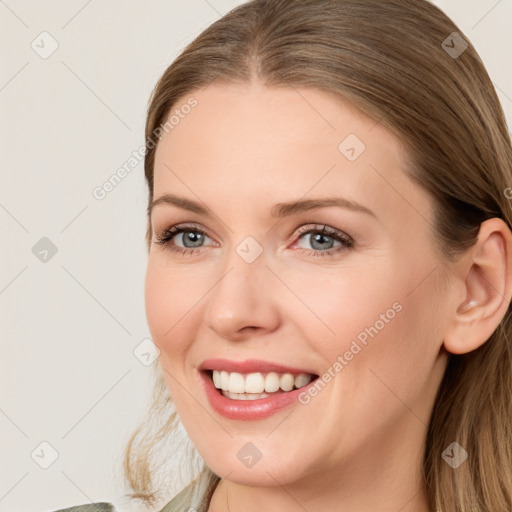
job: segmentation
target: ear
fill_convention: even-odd
[[[481,224],[476,244],[456,263],[455,273],[462,281],[465,294],[465,299],[461,302],[456,303],[454,312],[444,338],[444,346],[448,352],[455,354],[469,353],[484,344],[497,328],[507,311],[512,296],[512,234],[506,223],[498,218],[492,218]]]

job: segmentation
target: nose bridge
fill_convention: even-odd
[[[271,281],[274,277],[267,267],[267,262],[261,245],[254,239],[247,238],[235,246],[226,258],[222,274],[209,294],[207,310],[205,319],[209,327],[216,331],[220,336],[228,338],[236,336],[237,332],[246,327],[273,329],[278,317],[277,305],[269,292],[273,286]]]
[[[246,236],[242,241],[234,245],[226,255],[223,276],[217,287],[225,289],[230,293],[241,294],[248,293],[247,299],[253,298],[256,299],[255,293],[259,289],[265,288],[264,283],[271,275],[267,267],[267,255],[263,250],[263,245],[251,236]]]

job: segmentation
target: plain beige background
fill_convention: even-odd
[[[0,270],[0,302],[2,337],[0,416],[1,451],[0,511],[41,512],[94,501],[111,500],[122,491],[117,461],[130,432],[141,418],[149,395],[150,369],[135,355],[145,351],[143,340],[149,337],[144,310],[143,289],[146,258],[144,239],[147,195],[142,163],[131,161],[129,174],[100,201],[92,194],[142,146],[147,99],[157,79],[186,43],[225,12],[244,2],[223,0],[133,2],[86,0],[35,2],[0,0],[1,67],[0,72],[1,165],[0,222],[3,243]],[[446,0],[435,2],[450,15],[476,47],[488,69],[511,125],[512,119],[511,21],[512,3],[508,0]]]

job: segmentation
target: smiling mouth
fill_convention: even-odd
[[[246,373],[230,372],[223,370],[207,370],[206,373],[212,381],[215,388],[225,397],[234,400],[256,400],[279,394],[287,393],[301,388],[318,378],[318,375],[305,373],[294,374],[290,373],[268,372],[260,372]]]

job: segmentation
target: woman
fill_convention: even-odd
[[[161,498],[162,483],[155,483],[158,453],[178,430],[178,417],[205,465],[195,480],[160,510],[213,512],[269,510],[503,512],[512,508],[510,302],[512,295],[512,209],[507,192],[512,183],[512,148],[504,116],[488,74],[471,43],[440,10],[424,0],[253,0],[231,11],[196,38],[164,73],[153,92],[147,116],[145,170],[149,191],[147,240],[146,311],[151,334],[161,356],[150,423],[139,427],[126,450],[125,469],[134,502],[154,507]],[[109,510],[110,504],[96,504],[97,510]]]

